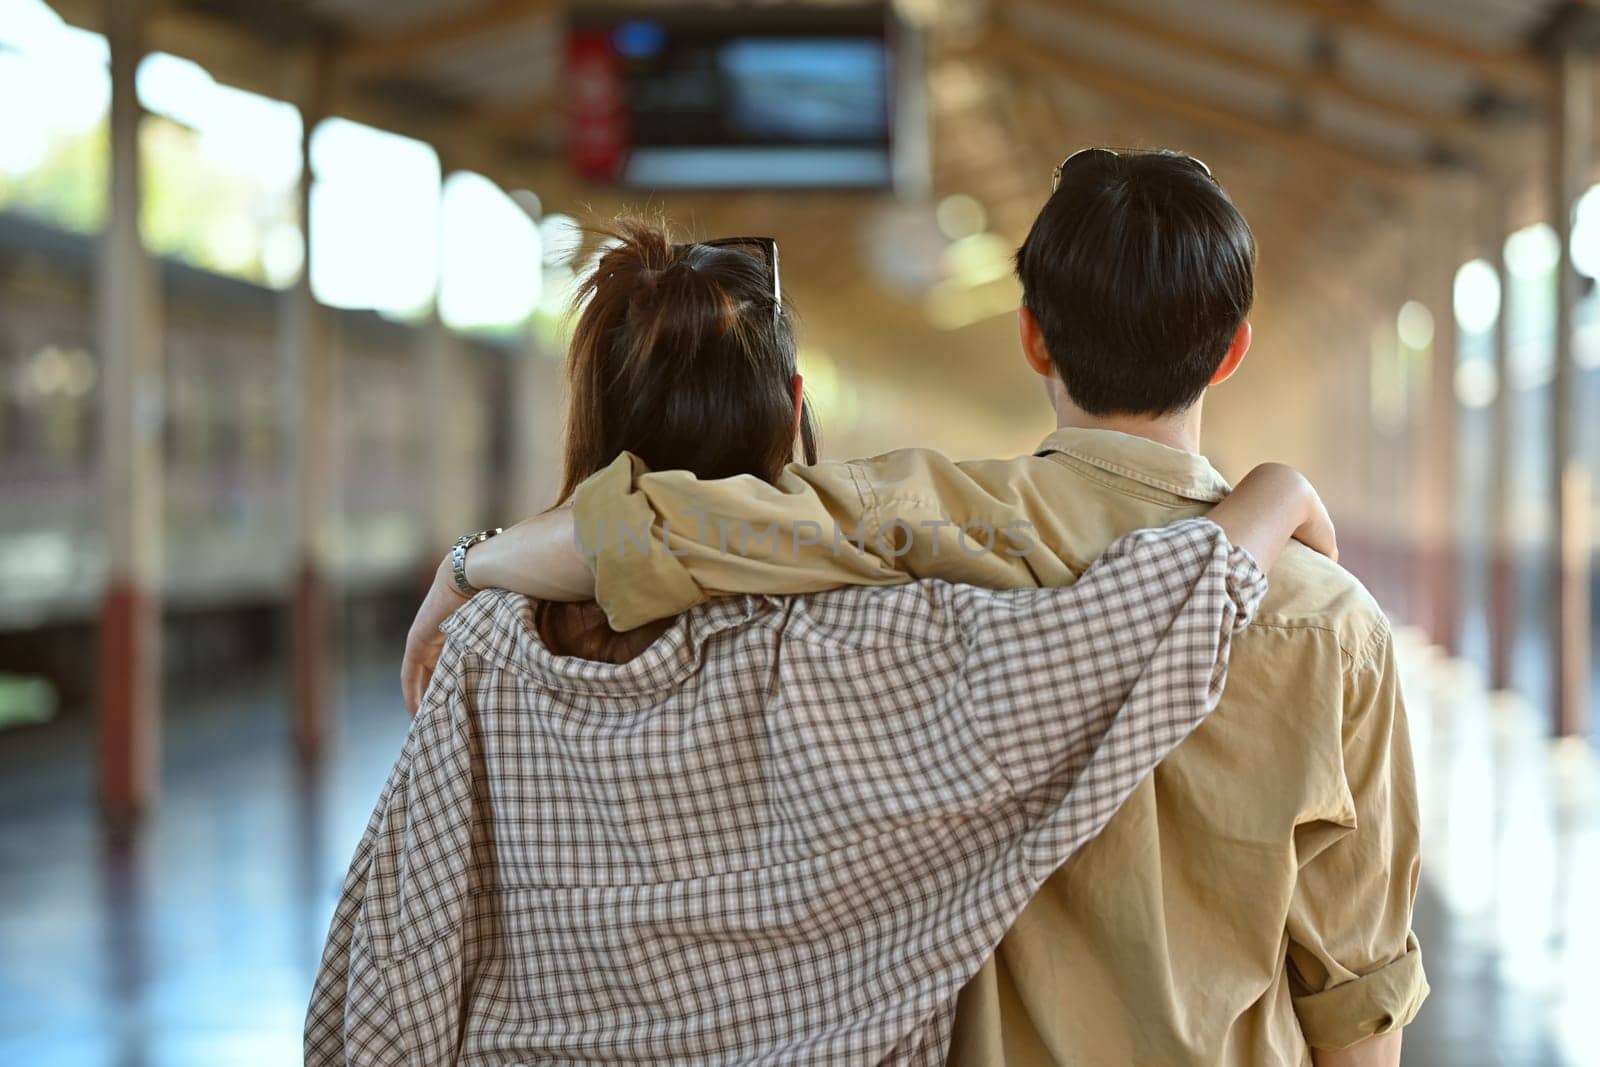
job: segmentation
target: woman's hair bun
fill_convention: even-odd
[[[567,462],[563,498],[622,451],[632,451],[657,469],[686,469],[706,478],[746,472],[774,478],[793,452],[796,351],[789,318],[774,306],[774,280],[764,259],[735,249],[676,241],[664,217],[627,216],[588,232],[602,241],[593,269],[574,293],[575,324],[568,359],[569,408]],[[815,452],[808,410],[801,419],[808,458]]]

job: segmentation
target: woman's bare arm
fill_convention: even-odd
[[[576,546],[571,509],[560,508],[534,516],[473,547],[466,555],[465,572],[468,582],[477,588],[501,588],[552,601],[582,601],[594,597],[595,577]],[[415,716],[446,640],[438,628],[468,600],[455,587],[450,560],[447,556],[437,567],[431,586],[408,632],[402,665],[402,690],[409,714]]]
[[[1281,464],[1267,463],[1255,468],[1241,480],[1230,496],[1214,507],[1207,517],[1222,527],[1232,543],[1248,551],[1264,571],[1268,571],[1291,539],[1298,540],[1335,561],[1338,557],[1335,531],[1322,501],[1308,480],[1291,468]]]
[[[465,572],[468,583],[477,588],[500,588],[551,601],[578,601],[592,599],[596,588],[593,572],[580,553],[576,542],[571,508],[563,507],[542,513],[506,529],[499,535],[472,548],[466,555]]]

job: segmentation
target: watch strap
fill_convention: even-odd
[[[457,591],[468,598],[480,591],[468,582],[465,572],[466,554],[470,548],[491,538],[502,532],[502,528],[491,528],[476,533],[463,535],[454,544],[450,553],[452,579]]]

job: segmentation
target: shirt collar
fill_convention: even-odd
[[[493,588],[476,594],[440,627],[443,633],[493,666],[512,670],[531,678],[547,689],[583,691],[611,695],[650,693],[677,687],[699,665],[711,637],[771,610],[767,599],[747,596],[719,597],[678,618],[676,623],[637,656],[619,664],[559,655],[547,648],[537,630],[532,597]]]
[[[1045,438],[1035,455],[1064,454],[1122,479],[1166,491],[1194,501],[1220,501],[1231,489],[1230,485],[1203,456],[1170,447],[1145,438],[1105,429],[1062,427]]]

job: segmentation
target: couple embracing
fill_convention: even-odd
[[[409,637],[402,681],[415,721],[345,880],[306,1023],[308,1064],[746,1063],[1391,1065],[1428,988],[1410,921],[1420,852],[1413,771],[1390,630],[1372,597],[1336,563],[1333,530],[1313,489],[1291,469],[1269,463],[1230,487],[1199,453],[1203,394],[1235,372],[1249,349],[1255,246],[1247,224],[1203,163],[1179,153],[1090,150],[1068,157],[1018,257],[1021,353],[1042,380],[1059,425],[1031,457],[957,462],[917,448],[850,462],[818,462],[773,242],[749,237],[675,245],[658,226],[621,224],[585,286],[569,355],[568,427],[562,505],[502,532],[464,536],[442,565]]]

